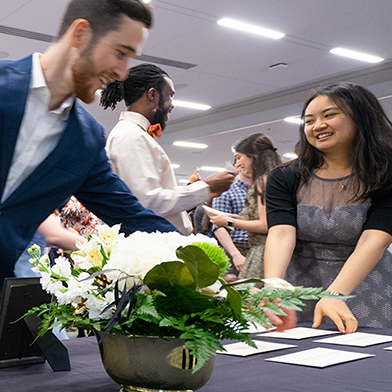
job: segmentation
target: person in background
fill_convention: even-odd
[[[234,178],[232,173],[226,172],[213,174],[206,179],[192,183],[187,186],[177,186],[175,175],[168,156],[153,136],[160,138],[173,107],[172,100],[175,92],[173,83],[166,72],[153,64],[142,64],[129,69],[128,76],[124,82],[114,82],[108,85],[101,95],[101,104],[105,109],[109,107],[114,109],[119,101],[124,100],[128,110],[121,113],[119,122],[110,133],[106,145],[107,154],[113,170],[128,186],[144,207],[150,209],[168,220],[184,235],[190,234],[194,228],[186,211],[210,199],[213,192],[219,194],[228,189]]]
[[[269,229],[265,253],[265,278],[285,278],[294,285],[307,286],[322,286],[330,292],[356,296],[345,301],[333,298],[324,298],[317,302],[316,307],[306,307],[304,312],[298,312],[299,321],[313,321],[313,327],[319,326],[323,316],[328,316],[342,333],[354,332],[358,326],[385,328],[392,328],[391,288],[392,276],[392,256],[387,250],[392,240],[392,125],[375,96],[369,91],[361,86],[348,83],[339,83],[317,90],[304,104],[297,148],[298,158],[276,169],[270,174],[267,184],[267,214]],[[287,309],[287,316],[280,318],[271,314],[271,321],[281,329],[290,328],[296,324],[295,312]]]
[[[143,207],[120,179],[112,173],[104,148],[105,143],[104,130],[81,105],[76,98],[90,104],[95,98],[95,90],[101,89],[114,80],[123,80],[126,76],[129,58],[135,57],[147,35],[152,19],[151,10],[140,0],[71,0],[64,14],[56,40],[43,54],[36,53],[18,61],[0,60],[0,246],[1,252],[0,287],[4,278],[13,275],[14,265],[41,223],[56,209],[73,194],[90,210],[110,225],[122,222],[122,231],[129,234],[137,230],[166,232],[176,230],[169,222]]]
[[[227,214],[211,214],[211,222],[215,225],[222,227],[226,226],[248,231],[248,240],[250,248],[246,256],[245,262],[240,268],[239,279],[253,278],[264,279],[264,251],[266,238],[267,226],[265,200],[265,186],[267,177],[271,170],[282,162],[274,146],[269,138],[265,135],[261,133],[256,133],[240,141],[234,146],[235,158],[239,170],[246,177],[250,178],[252,183],[247,194],[244,208],[239,215]]]
[[[229,230],[224,227],[219,227],[213,224],[212,231],[215,237],[216,237],[230,259],[231,267],[225,277],[226,282],[233,282],[237,280],[239,272],[244,264],[246,255],[249,249],[248,238],[248,234],[246,230],[242,230],[237,228],[233,230]],[[251,184],[251,176],[247,176],[239,167],[239,163],[235,161],[234,166],[238,174],[236,179],[229,189],[220,196],[212,200],[212,208],[223,212],[229,214],[239,215],[245,205],[245,201],[247,193]]]

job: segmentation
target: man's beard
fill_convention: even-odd
[[[75,60],[72,66],[72,76],[74,88],[74,92],[78,98],[87,104],[94,102],[95,98],[95,91],[92,92],[93,76],[95,73],[95,68],[93,64],[90,48],[87,48],[80,57]]]
[[[160,124],[163,132],[164,128],[165,130],[166,122],[166,118],[169,112],[169,109],[165,108],[162,103],[163,102],[159,102],[158,107],[154,115],[153,119],[151,123],[154,124]]]

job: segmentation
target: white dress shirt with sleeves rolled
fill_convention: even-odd
[[[186,235],[192,232],[192,224],[186,211],[210,199],[210,190],[208,185],[202,180],[187,186],[177,186],[175,175],[168,156],[156,140],[155,140],[146,132],[151,123],[140,113],[126,111],[121,113],[120,120],[109,135],[106,146],[106,150],[113,170],[127,185],[143,206],[152,210],[172,223],[181,233]]]
[[[49,155],[54,149],[59,141],[64,130],[69,113],[75,101],[75,97],[70,97],[60,105],[60,107],[52,111],[48,111],[48,107],[50,98],[50,92],[46,84],[39,59],[39,53],[34,53],[32,60],[32,71],[28,97],[26,103],[26,108],[19,132],[15,148],[11,165],[2,197],[1,202],[4,202],[22,183]]]

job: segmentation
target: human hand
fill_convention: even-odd
[[[191,183],[191,184],[201,180],[201,178],[199,172],[199,168],[196,168],[195,172],[190,176],[189,183]]]
[[[229,217],[228,214],[221,212],[223,213],[219,213],[213,212],[212,211],[208,214],[210,214],[210,222],[215,225],[219,227],[222,227],[227,226],[228,221]]]
[[[345,302],[338,299],[332,298],[323,298],[319,300],[315,308],[314,314],[314,318],[312,327],[316,328],[320,325],[323,316],[327,316],[336,324],[338,328],[341,333],[350,333],[355,332],[358,326],[358,322],[354,316]]]
[[[238,271],[241,271],[242,268],[246,259],[240,252],[232,257],[233,261],[233,262],[235,266]]]
[[[297,323],[296,313],[295,310],[283,308],[282,309],[286,314],[286,316],[279,316],[274,314],[267,311],[265,312],[269,319],[272,324],[276,327],[276,331],[278,332],[282,332],[288,329],[292,329],[292,328],[296,327]]]
[[[235,173],[224,171],[225,172],[221,172],[213,174],[208,177],[203,181],[208,184],[210,188],[210,192],[212,193],[216,193],[220,195],[220,194],[229,189],[230,186],[234,180],[235,176]]]

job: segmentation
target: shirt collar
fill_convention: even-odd
[[[120,116],[120,121],[123,120],[130,121],[135,123],[140,126],[146,133],[148,128],[151,124],[148,119],[139,113],[135,112],[127,111],[123,111]]]
[[[50,97],[50,92],[47,86],[42,69],[39,59],[40,53],[34,52],[32,58],[32,72],[30,84],[30,91],[34,90],[41,95],[42,98],[48,105]],[[62,114],[65,121],[68,117],[69,113],[76,99],[75,94],[65,100],[60,106],[60,107],[50,112],[60,115]]]
[[[238,179],[234,182],[234,186],[235,185],[245,190],[248,190],[249,189],[249,185],[245,183]]]

